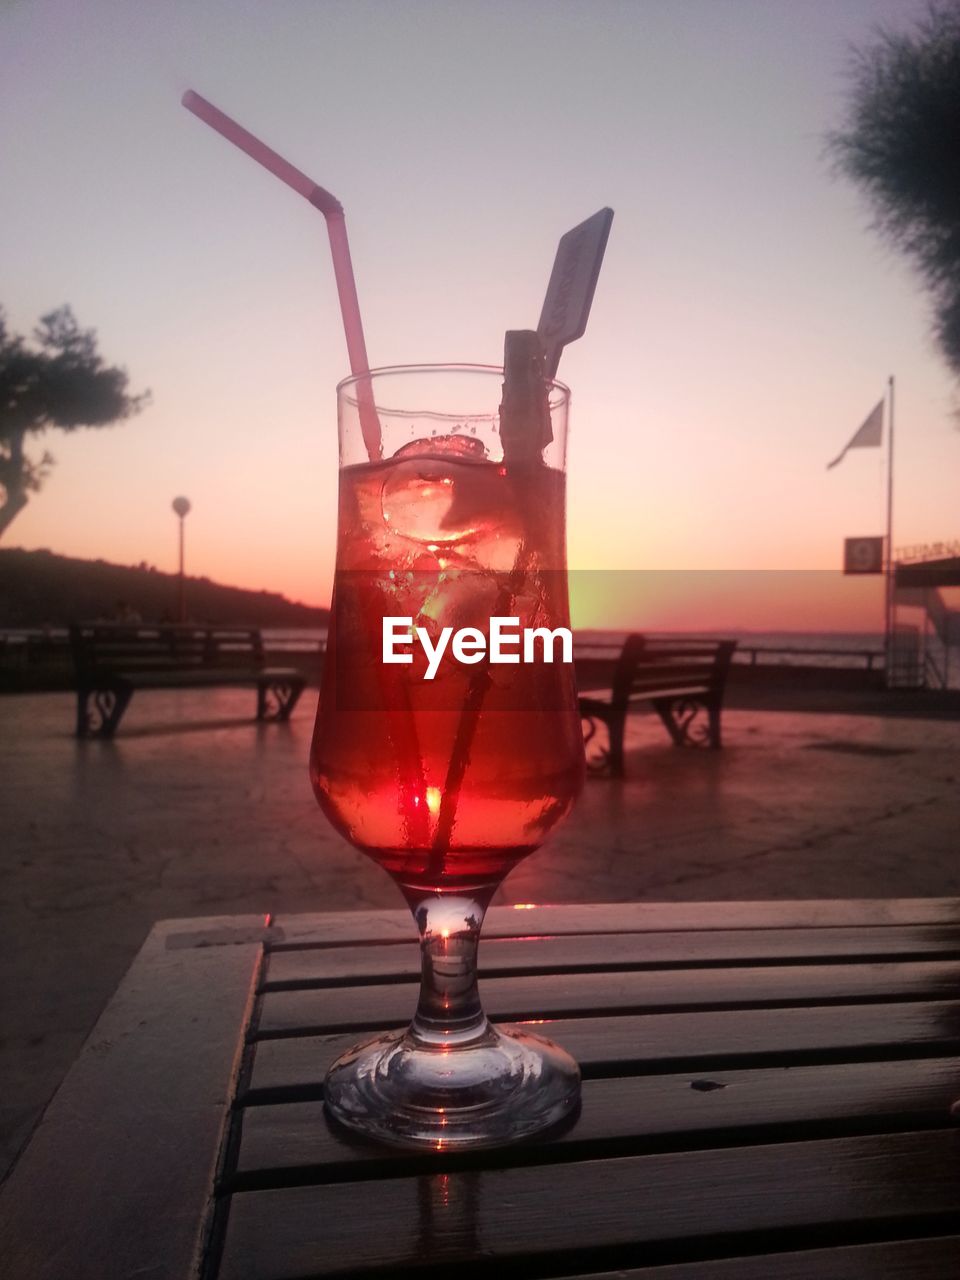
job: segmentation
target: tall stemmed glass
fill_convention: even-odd
[[[545,384],[543,438],[525,450],[500,437],[502,370],[484,365],[390,367],[347,379],[337,387],[341,468],[336,576],[330,630],[311,758],[311,777],[320,806],[340,833],[391,873],[413,912],[421,940],[422,980],[418,1008],[409,1029],[357,1046],[333,1064],[324,1087],[327,1109],[344,1124],[385,1141],[440,1149],[501,1144],[553,1125],[577,1105],[580,1073],[571,1056],[551,1042],[515,1028],[490,1025],[481,1007],[476,976],[477,947],[484,914],[502,878],[568,814],[583,784],[583,749],[573,670],[555,645],[554,661],[545,661],[545,637],[534,638],[533,660],[493,665],[488,646],[491,617],[517,619],[516,629],[569,627],[564,538],[564,462],[569,390],[558,382]],[[412,657],[408,665],[384,663],[383,618],[408,618],[435,642],[442,628],[470,628],[459,661],[448,647],[433,679],[427,679],[427,654],[415,641],[395,649]],[[382,434],[383,460],[368,461],[360,420],[372,394]]]

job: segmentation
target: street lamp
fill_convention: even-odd
[[[177,496],[172,503],[172,508],[179,519],[179,568],[178,591],[178,621],[183,624],[186,620],[184,564],[184,519],[191,509],[190,501],[185,496]]]

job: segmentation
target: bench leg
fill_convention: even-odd
[[[587,707],[581,699],[580,717],[583,728],[587,771],[591,775],[623,777],[624,773],[624,759],[623,744],[625,717],[612,713],[609,705],[599,705],[594,701]],[[606,725],[608,744],[606,749],[597,744],[597,749],[591,754],[589,749],[597,735],[599,722]]]
[[[685,746],[685,736],[674,716],[674,700],[655,699],[652,703],[654,709],[669,733],[674,745],[680,747]]]
[[[77,709],[76,728],[75,733],[77,738],[82,738],[88,735],[89,729],[89,716],[87,708],[87,700],[90,695],[90,691],[83,688],[78,688],[77,693]]]
[[[721,732],[721,715],[722,701],[720,697],[711,699],[708,703],[709,729],[710,748],[715,749],[720,749],[722,745]]]
[[[626,718],[625,714],[618,715],[614,714],[608,721],[608,728],[610,745],[609,752],[609,761],[611,776],[622,779],[625,775],[624,741]]]
[[[681,747],[694,746],[719,746],[719,704],[714,714],[712,703],[702,698],[680,697],[671,699],[652,699],[652,705],[669,733],[675,746]],[[701,720],[702,711],[707,711],[708,724],[704,725]],[[716,739],[713,733],[716,721]]]
[[[299,699],[304,687],[304,681],[286,680],[288,681],[264,681],[258,685],[257,698],[257,719],[261,721],[284,721],[288,720]]]
[[[89,737],[112,738],[132,697],[133,690],[119,686],[107,688],[78,688],[76,737],[80,738]]]

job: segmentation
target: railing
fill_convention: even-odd
[[[929,636],[925,636],[922,657],[923,683],[925,688],[932,689],[947,689],[949,685],[949,661],[950,651],[948,645],[941,645],[942,663],[938,660]]]
[[[923,657],[923,684],[925,688],[938,688],[942,689],[947,687],[946,674],[941,669],[932,653],[925,651]]]
[[[834,647],[774,646],[745,644],[741,640],[734,654],[734,662],[740,665],[758,666],[771,665],[798,666],[825,666],[832,669],[844,667],[864,670],[871,673],[884,667],[884,653],[882,649],[853,649]],[[622,649],[622,641],[591,640],[576,645],[576,657],[593,659],[616,658]],[[651,636],[657,639],[695,639],[701,637]],[[847,661],[817,662],[819,658],[842,659]]]
[[[859,668],[861,664],[867,672],[882,668],[884,664],[884,654],[882,649],[851,649],[824,647],[815,649],[796,646],[758,646],[744,645],[741,641],[734,655],[734,660],[751,666],[764,665],[762,661],[758,663],[758,657],[764,659],[786,655],[793,657],[812,659],[824,657],[850,659],[849,664],[831,663],[826,665],[834,666],[847,665]],[[825,665],[818,663],[786,662],[779,665]],[[775,662],[766,665],[777,665]]]

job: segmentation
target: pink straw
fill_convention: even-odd
[[[290,187],[323,213],[327,227],[351,372],[356,376],[369,373],[369,367],[355,282],[347,236],[343,207],[334,196],[193,90],[189,90],[182,96],[182,105]],[[358,377],[358,408],[363,439],[370,459],[374,462],[382,456],[381,433],[369,378]]]

